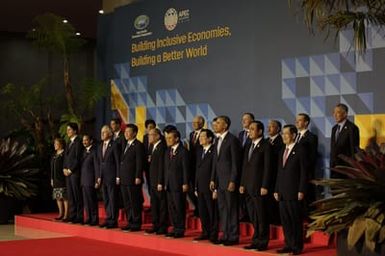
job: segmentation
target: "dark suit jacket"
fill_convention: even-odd
[[[152,152],[151,156],[151,160],[149,164],[149,169],[150,183],[153,188],[156,188],[158,184],[164,185],[164,169],[165,153],[167,148],[164,142],[162,140],[156,147],[154,151]]]
[[[116,184],[116,179],[120,162],[119,159],[119,144],[116,144],[114,141],[110,140],[104,158],[102,153],[103,147],[103,142],[101,142],[97,150],[97,161],[98,167],[97,178],[101,178],[104,183],[112,184]]]
[[[227,190],[229,182],[234,182],[236,185],[239,184],[239,178],[241,159],[241,155],[242,151],[240,143],[237,137],[229,132],[225,137],[222,142],[219,155],[217,151],[218,138],[214,145],[215,153],[211,179],[213,181],[217,181],[217,187],[223,190]]]
[[[271,185],[271,161],[272,149],[270,144],[268,140],[262,138],[261,140],[254,149],[249,162],[248,158],[249,152],[251,148],[252,143],[248,144],[246,147],[243,159],[243,168],[241,181],[240,185],[245,187],[248,194],[255,196],[260,196],[260,191],[261,187],[268,189],[270,189]]]
[[[248,136],[246,139],[245,143],[243,143],[244,137],[246,132],[247,131],[243,130],[239,132],[238,137],[238,138],[240,142],[242,147],[244,148],[251,143],[251,140]]]
[[[126,144],[126,140],[124,136],[124,132],[120,131],[117,138],[114,137],[114,141],[117,145],[117,147],[121,153],[123,151]],[[115,134],[114,135],[115,137]]]
[[[83,154],[81,170],[81,185],[84,186],[95,186],[97,174],[97,165],[98,167],[97,161],[96,150],[95,145],[91,146],[89,153],[86,149],[84,149]]]
[[[309,180],[314,178],[316,165],[317,165],[318,147],[318,138],[315,134],[308,130],[305,133],[301,138],[298,143],[299,145],[303,146],[304,149],[306,154],[307,167],[308,173],[308,178]]]
[[[196,165],[197,151],[200,147],[199,140],[200,131],[198,137],[195,144],[193,142],[193,138],[195,131],[194,131],[190,133],[189,138],[189,160],[190,166],[189,170],[191,173],[189,174],[190,180],[191,178],[194,183],[196,175],[195,173],[196,169]]]
[[[298,200],[298,192],[306,193],[307,183],[306,158],[305,152],[303,147],[296,143],[286,161],[285,167],[283,164],[283,157],[285,149],[284,147],[279,155],[278,164],[278,172],[276,184],[275,188],[275,192],[279,193],[280,200]]]
[[[203,150],[204,150],[202,146],[201,146],[197,148],[196,157],[196,173],[195,186],[195,190],[202,193],[210,193],[209,185],[211,180],[211,175],[215,152],[213,144],[207,151],[205,154],[203,160],[202,158]]]
[[[340,154],[351,157],[356,153],[359,146],[359,128],[355,124],[348,120],[346,122],[339,134],[337,141],[336,142],[335,136],[337,128],[337,124],[332,128],[331,141],[330,165],[330,167],[334,167],[338,165],[347,165],[344,161],[337,156]]]
[[[272,166],[271,165],[272,170],[271,177],[271,185],[273,185],[269,188],[272,190],[274,190],[276,182],[276,180],[278,169],[278,163],[279,155],[284,147],[283,141],[281,135],[279,135],[271,142],[270,142],[272,150],[271,160]]]
[[[135,179],[138,178],[143,182],[144,161],[145,161],[144,148],[143,143],[136,139],[135,139],[126,151],[125,153],[123,149],[120,159],[120,164],[117,175],[120,179],[120,184],[125,185],[135,185]]]
[[[175,192],[182,192],[182,185],[189,183],[189,166],[188,151],[184,148],[183,144],[180,143],[172,156],[170,155],[171,147],[167,149],[164,157],[165,161],[164,160],[165,167],[164,165],[165,177],[165,186],[168,191]]]
[[[71,170],[73,176],[74,175],[79,175],[81,164],[82,159],[83,147],[81,139],[79,135],[76,137],[72,143],[71,142],[67,144],[64,155],[63,169],[67,169]]]

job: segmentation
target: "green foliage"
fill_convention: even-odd
[[[87,79],[83,79],[80,83],[80,94],[79,92],[80,98],[76,99],[81,103],[79,107],[80,107],[81,113],[84,113],[88,111],[93,110],[98,102],[104,97],[108,95],[109,91],[110,88],[103,83],[103,82],[93,79],[85,78]]]
[[[348,236],[348,245],[351,249],[360,239],[364,239],[366,247],[374,251],[376,246],[384,241],[385,235],[385,155],[377,149],[368,148],[367,152],[362,151],[356,154],[355,158],[349,158],[345,156],[339,156],[351,166],[338,166],[331,170],[345,175],[349,177],[348,179],[322,179],[313,181],[314,184],[329,187],[331,191],[332,196],[312,203],[316,208],[311,214],[312,223],[309,224],[308,235],[317,230],[324,231],[331,234],[345,229],[349,229]]]
[[[316,26],[320,31],[327,31],[329,36],[330,31],[335,31],[337,36],[340,31],[348,28],[352,28],[354,32],[353,38],[355,50],[362,53],[366,50],[366,43],[367,41],[366,34],[368,26],[383,26],[385,23],[385,0],[296,0],[298,1],[289,0],[289,5],[292,6],[295,1],[294,5],[303,11],[304,19],[305,23],[309,29],[313,32]]]
[[[41,48],[46,49],[51,52],[60,54],[63,56],[67,56],[77,50],[83,45],[85,44],[85,40],[79,38],[76,34],[75,28],[69,23],[63,23],[64,18],[51,13],[47,13],[36,17],[33,21],[34,28],[27,34],[27,37],[33,40],[35,45]]]
[[[81,128],[82,121],[81,117],[74,114],[67,113],[62,115],[60,121],[59,133],[61,137],[66,139],[68,141],[69,139],[66,132],[68,123],[73,122],[73,123],[77,123],[79,127],[80,130]]]
[[[34,157],[34,155],[26,153],[27,146],[19,143],[10,139],[2,139],[0,143],[0,194],[4,194],[5,196],[14,197],[21,200],[36,196],[38,188],[36,184],[37,179],[36,175],[38,174],[39,170],[35,168],[31,168],[30,164]]]

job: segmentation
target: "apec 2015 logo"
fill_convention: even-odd
[[[169,31],[171,31],[175,29],[178,23],[180,23],[185,22],[190,20],[190,10],[188,9],[186,9],[178,11],[174,8],[169,8],[166,12],[164,16],[164,22],[165,28]]]

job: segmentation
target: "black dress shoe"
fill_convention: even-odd
[[[173,237],[176,238],[183,238],[184,237],[184,233],[175,233]]]
[[[298,255],[302,254],[302,250],[293,250],[292,253],[292,255]]]
[[[167,230],[165,229],[160,229],[155,233],[158,235],[163,235],[167,234]]]
[[[120,229],[123,231],[128,231],[132,228],[128,225],[125,226]]]
[[[242,247],[247,250],[257,249],[257,245],[253,244],[252,244]]]
[[[173,232],[169,232],[164,235],[167,237],[174,237],[175,233]]]
[[[279,249],[275,252],[280,253],[288,253],[292,252],[292,249],[287,247],[283,247],[285,248]]]
[[[110,229],[112,229],[117,228],[117,224],[108,224],[110,225],[106,225],[105,228]]]
[[[103,223],[98,226],[102,228],[103,228],[107,226],[107,223]]]
[[[62,215],[59,216],[53,219],[58,220],[62,220],[64,216]]]
[[[64,218],[63,217],[62,222],[69,223],[70,221],[70,219],[68,218]]]
[[[145,230],[145,233],[150,234],[157,233],[158,231],[158,229],[156,229],[152,228],[152,229]]]
[[[267,250],[267,246],[259,246],[255,249],[258,251],[266,251]]]
[[[136,232],[141,231],[141,228],[139,227],[131,227],[130,230],[132,232]]]
[[[71,222],[74,224],[83,224],[83,220],[81,219],[76,219]]]
[[[220,239],[219,240],[211,241],[212,243],[218,245],[223,244],[227,241],[226,240]]]
[[[100,224],[97,222],[92,222],[88,224],[91,226],[97,226]]]
[[[239,244],[239,241],[226,241],[222,244],[226,246],[231,246]]]
[[[193,239],[196,241],[208,240],[210,238],[206,235],[202,235]]]

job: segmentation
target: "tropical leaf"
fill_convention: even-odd
[[[38,188],[36,184],[37,180],[37,174],[39,173],[39,169],[31,167],[31,162],[34,158],[34,155],[28,154],[26,150],[26,145],[17,143],[9,138],[7,139],[2,139],[0,143],[0,194],[2,194],[19,199],[25,199],[36,195]]]

